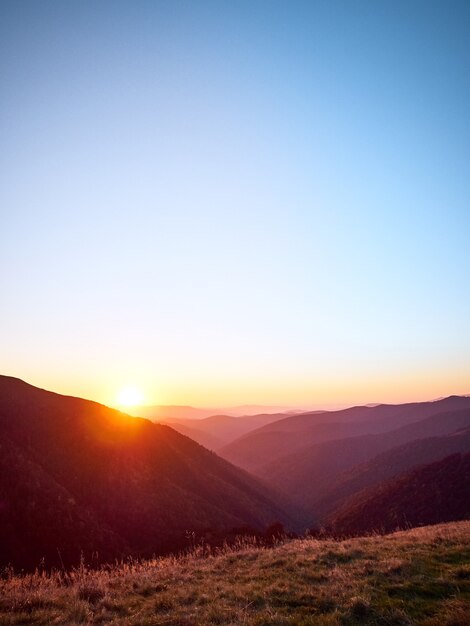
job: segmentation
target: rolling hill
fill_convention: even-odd
[[[82,549],[87,556],[96,551],[106,559],[128,553],[147,555],[176,549],[187,545],[187,531],[229,533],[232,529],[248,525],[260,529],[273,522],[293,523],[286,502],[260,482],[169,427],[155,424],[145,419],[132,417],[96,403],[77,398],[63,396],[36,388],[15,378],[0,376],[0,442],[2,453],[0,485],[0,552],[4,565],[11,560],[16,566],[35,567],[38,555],[44,556],[50,565],[77,562]],[[11,545],[24,547],[21,553],[12,552]]]
[[[470,515],[470,453],[452,455],[434,463],[418,467],[391,480],[364,491],[347,501],[328,521],[327,528],[331,532],[342,535],[360,535],[372,531],[385,532],[417,526],[467,519]]]
[[[456,453],[465,453],[470,452],[470,427],[441,437],[431,437],[414,440],[408,443],[398,446],[378,455],[369,461],[349,469],[339,476],[336,483],[322,500],[315,502],[315,515],[320,519],[334,512],[346,499],[363,490],[388,480],[419,465],[429,464]]]
[[[285,418],[285,414],[276,414],[266,413],[262,414],[249,415],[236,417],[228,415],[214,415],[201,419],[183,419],[179,418],[169,419],[160,419],[159,423],[167,424],[182,434],[186,434],[208,448],[217,451],[234,440],[265,425],[269,424],[280,419]]]
[[[357,406],[337,411],[310,412],[289,416],[261,427],[238,439],[217,452],[231,462],[245,469],[256,473],[262,472],[264,467],[284,456],[293,455],[307,446],[333,440],[369,434],[383,433],[426,418],[434,414],[470,408],[470,397],[460,396],[451,396],[437,401],[394,405]]]
[[[381,453],[414,440],[432,437],[441,437],[456,431],[470,427],[470,409],[437,414],[388,432],[329,441],[311,446],[307,446],[295,453],[284,457],[264,467],[258,474],[308,509],[311,515],[318,520],[316,504],[327,497],[331,490],[335,488],[339,479],[347,471],[362,463],[368,462]]]

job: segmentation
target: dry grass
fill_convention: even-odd
[[[289,541],[268,549],[259,548],[247,541],[209,556],[199,549],[187,557],[158,559],[140,563],[133,562],[92,572],[81,566],[66,576],[59,573],[16,576],[9,572],[0,583],[0,625],[103,624],[146,626],[264,625],[293,626],[360,626],[364,625],[391,626],[418,624],[425,626],[469,626],[470,619],[470,521],[405,531],[382,537],[376,536],[340,541],[307,539]]]

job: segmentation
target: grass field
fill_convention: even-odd
[[[409,530],[385,536],[373,536],[340,541],[307,539],[286,541],[272,548],[260,548],[246,542],[211,555],[198,548],[189,556],[118,565],[97,571],[78,568],[66,576],[60,573],[17,576],[7,571],[0,583],[0,624],[16,625],[87,624],[201,626],[210,624],[260,626],[267,625],[324,626],[401,625],[422,624],[428,626],[470,626],[470,521]]]

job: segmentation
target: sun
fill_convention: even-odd
[[[143,395],[141,391],[137,387],[133,386],[126,386],[119,391],[116,398],[116,405],[123,407],[134,407],[143,404]]]

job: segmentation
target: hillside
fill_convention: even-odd
[[[315,502],[315,514],[320,520],[335,510],[349,497],[365,489],[390,479],[416,466],[434,462],[452,454],[470,452],[470,427],[441,437],[432,437],[417,439],[405,444],[394,447],[387,451],[378,455],[371,460],[349,469],[342,473],[323,499]]]
[[[436,436],[443,436],[462,429],[470,427],[470,409],[434,415],[385,433],[373,434],[330,441],[324,443],[306,447],[296,453],[282,458],[263,468],[259,475],[303,505],[317,518],[316,503],[328,496],[331,490],[335,488],[340,477],[356,466],[371,460],[378,455],[397,446],[416,440]]]
[[[236,440],[219,450],[219,454],[231,462],[249,471],[256,473],[262,472],[263,468],[285,456],[294,455],[308,445],[314,445],[333,440],[369,434],[380,434],[422,420],[435,414],[470,409],[470,397],[452,396],[437,401],[392,405],[358,406],[336,411],[318,411],[289,416],[261,427]]]
[[[415,529],[384,536],[363,537],[344,541],[306,539],[290,541],[268,549],[261,549],[247,543],[208,557],[200,550],[180,559],[164,558],[147,562],[132,563],[96,571],[80,568],[69,574],[38,575],[19,577],[11,574],[0,579],[0,625],[34,624],[38,626],[85,624],[112,624],[116,626],[154,626],[158,624],[177,626],[206,626],[212,624],[239,626],[468,626],[470,613],[470,521]]]
[[[328,530],[344,535],[365,533],[374,531],[389,532],[396,529],[449,521],[468,519],[470,515],[470,453],[453,455],[434,463],[418,467],[391,480],[366,490],[351,498],[332,516],[327,525]]]
[[[82,550],[89,556],[94,549],[99,550],[101,560],[109,560],[131,551],[125,540],[114,532],[87,508],[77,502],[69,491],[60,484],[46,471],[19,448],[2,435],[0,444],[0,568],[8,564],[14,564],[18,567],[33,568],[41,563],[45,557],[50,564],[75,563]]]
[[[292,525],[286,502],[268,489],[265,485],[171,428],[129,416],[96,403],[40,390],[17,379],[1,376],[0,381],[0,444],[2,452],[2,470],[0,478],[0,553],[3,566],[10,562],[20,567],[35,567],[43,555],[48,565],[78,562],[82,549],[88,559],[95,552],[100,560],[128,553],[150,555],[188,546],[187,531],[213,536],[221,536],[246,525],[259,530],[276,521]]]

